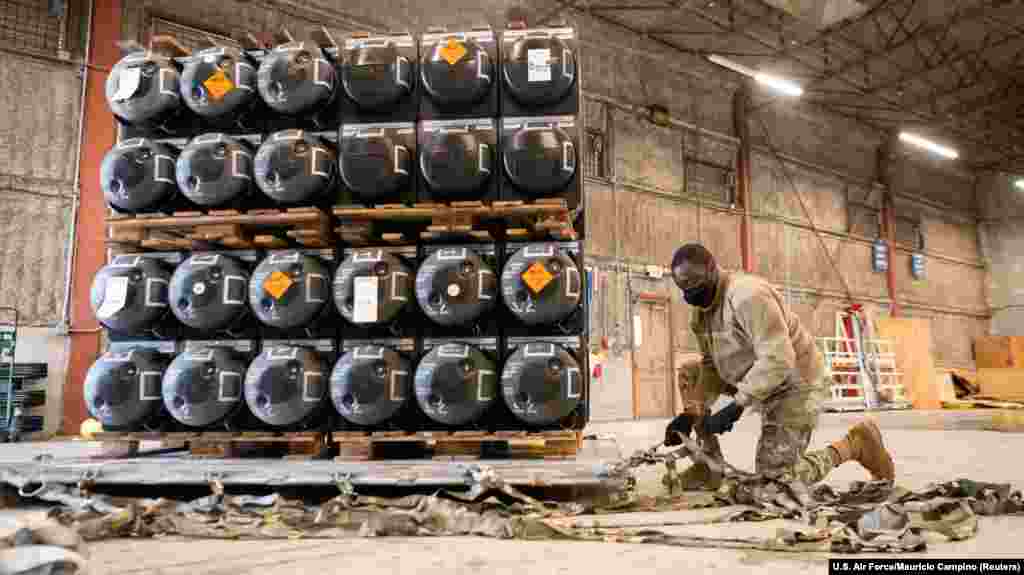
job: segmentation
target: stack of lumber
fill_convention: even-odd
[[[976,379],[968,386],[970,393],[963,395],[957,393],[957,400],[946,407],[983,407],[1009,409],[1024,409],[1024,337],[1016,336],[986,336],[975,339],[974,350],[977,367]]]

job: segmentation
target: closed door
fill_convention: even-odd
[[[633,398],[635,418],[650,417],[667,417],[672,415],[674,396],[671,389],[671,344],[668,306],[664,303],[640,301],[635,309],[634,324],[634,340],[639,338],[639,344],[634,341]]]

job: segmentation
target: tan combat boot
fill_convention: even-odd
[[[881,433],[876,423],[870,420],[865,420],[852,427],[843,439],[832,444],[831,447],[839,458],[834,462],[836,466],[851,460],[856,461],[869,471],[875,480],[894,480],[895,472],[893,459],[884,446]]]

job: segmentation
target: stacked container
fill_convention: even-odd
[[[237,250],[226,246],[180,253],[136,251],[115,256],[94,278],[92,309],[109,334],[112,348],[90,371],[85,392],[89,411],[109,429],[438,430],[581,429],[588,419],[587,321],[581,224],[575,241],[523,241],[498,233],[489,241],[435,242],[404,233],[409,242],[350,245],[339,242],[329,249]],[[122,215],[205,213],[213,222],[222,209],[247,214],[269,209],[356,207],[363,210],[565,202],[582,223],[581,179],[578,168],[580,91],[574,30],[567,28],[479,30],[429,30],[423,34],[353,35],[337,43],[323,30],[302,41],[283,36],[275,47],[210,46],[178,59],[141,51],[126,56],[112,71],[107,83],[108,102],[121,127],[119,140],[104,163],[102,185],[112,211]],[[402,231],[398,219],[386,224]]]

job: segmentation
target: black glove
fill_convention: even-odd
[[[739,419],[743,412],[743,407],[734,402],[725,407],[704,419],[704,432],[710,435],[716,435],[731,431],[735,422]]]
[[[693,427],[693,420],[690,415],[680,414],[670,422],[666,428],[664,445],[671,446],[681,445],[682,441],[674,433],[682,434],[685,437],[689,437]]]

